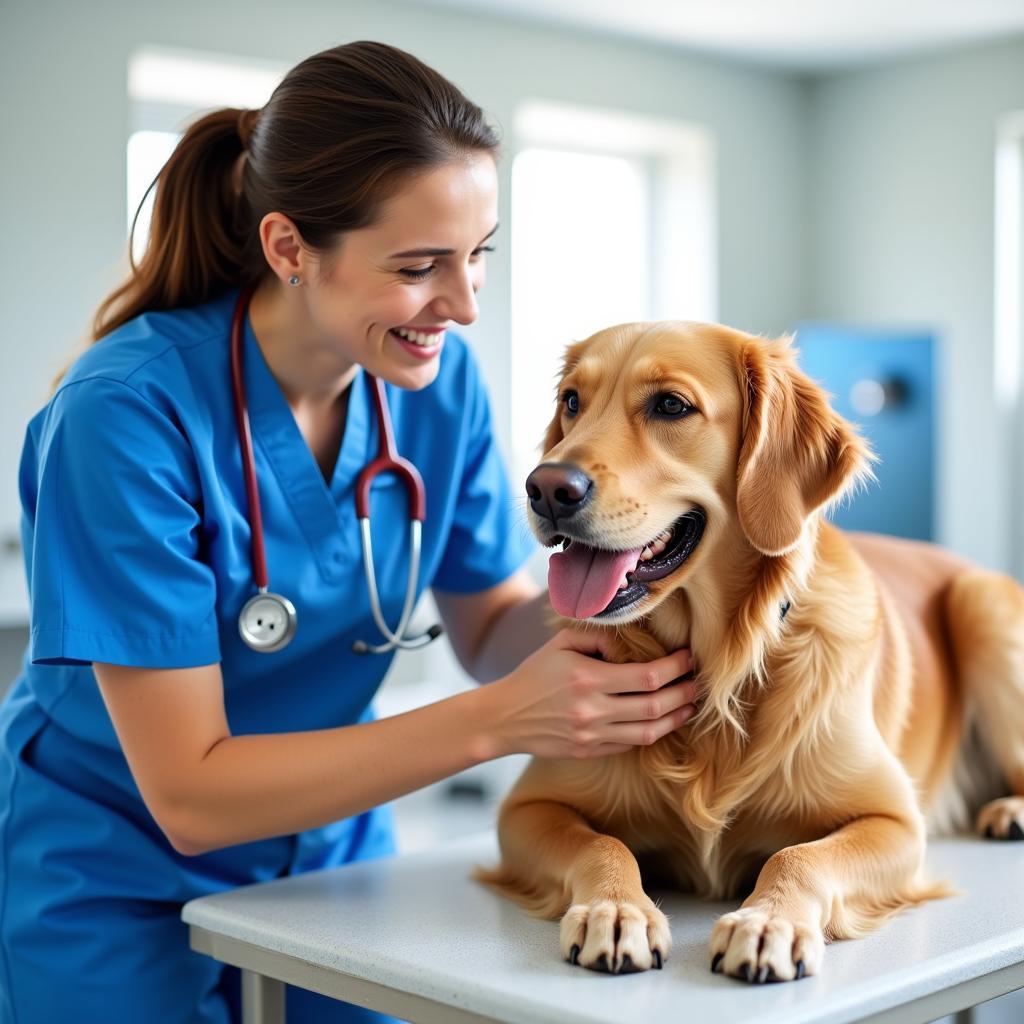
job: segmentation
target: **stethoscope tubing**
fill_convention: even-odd
[[[264,543],[263,524],[256,474],[251,431],[245,394],[241,339],[243,320],[256,285],[250,285],[242,291],[235,306],[232,323],[231,368],[233,398],[248,507],[248,515],[251,538],[251,558],[253,578],[258,590],[266,593],[269,583]]]
[[[351,645],[354,653],[386,653],[397,648],[411,650],[424,647],[443,633],[442,626],[436,625],[415,636],[405,636],[414,609],[421,561],[422,527],[426,514],[425,490],[422,478],[414,465],[397,453],[383,381],[367,372],[374,402],[379,438],[378,454],[360,473],[357,479],[355,499],[371,612],[378,629],[385,638],[385,643],[374,645],[358,639]],[[243,321],[255,287],[253,283],[240,292],[233,314],[231,332],[231,364],[232,390],[249,513],[252,572],[259,596],[275,604],[287,623],[285,633],[271,641],[254,639],[254,632],[246,621],[246,612],[259,598],[251,598],[240,614],[239,627],[242,638],[252,649],[266,653],[280,649],[290,641],[297,626],[297,616],[293,605],[286,597],[270,592],[254,453],[244,385],[242,346]],[[394,632],[388,627],[381,608],[374,567],[370,526],[370,491],[373,480],[382,472],[393,472],[404,482],[409,500],[410,534],[410,561],[405,598],[399,622]]]

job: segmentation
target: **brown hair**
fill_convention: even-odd
[[[396,192],[408,175],[428,170],[473,151],[497,152],[498,137],[481,110],[440,74],[406,52],[378,42],[362,41],[336,46],[308,58],[289,71],[262,110],[221,109],[200,118],[188,128],[152,185],[156,190],[148,247],[136,266],[129,242],[130,277],[103,301],[94,316],[92,341],[97,341],[140,313],[205,303],[226,289],[256,281],[267,271],[257,228],[267,212],[281,211],[295,223],[307,248],[324,255],[344,233],[371,224],[381,203]]]

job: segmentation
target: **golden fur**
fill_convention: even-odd
[[[533,760],[509,794],[498,817],[502,864],[477,876],[544,918],[561,918],[562,955],[587,967],[616,972],[659,966],[671,943],[667,922],[641,887],[640,861],[651,878],[716,899],[750,893],[739,910],[722,918],[711,934],[712,967],[749,980],[786,980],[818,971],[826,940],[864,935],[902,908],[952,892],[922,875],[927,815],[940,827],[962,826],[987,798],[976,827],[1004,837],[1024,823],[1024,596],[1008,577],[981,571],[931,545],[839,532],[820,512],[870,474],[871,453],[855,430],[831,409],[822,390],[798,370],[789,339],[769,341],[716,325],[671,322],[613,327],[567,350],[560,388],[578,392],[581,410],[571,417],[561,403],[545,437],[543,462],[572,463],[595,481],[587,522],[611,550],[638,547],[695,505],[708,515],[704,537],[686,564],[653,584],[637,619],[610,626],[588,619],[587,627],[614,631],[616,661],[642,661],[689,645],[704,695],[700,714],[677,732],[618,756],[585,760]],[[643,414],[652,394],[679,394],[698,412],[669,423]],[[982,737],[983,766],[957,759],[968,734]]]

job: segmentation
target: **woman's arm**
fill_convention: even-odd
[[[302,732],[232,736],[225,715],[220,664],[186,669],[144,669],[96,663],[94,669],[106,705],[143,800],[174,847],[183,854],[194,855],[225,846],[317,827],[362,812],[497,755],[491,748],[492,725],[480,704],[481,690],[462,694],[410,712],[371,723]]]
[[[633,745],[652,743],[691,717],[696,690],[692,682],[665,687],[692,668],[689,652],[675,653],[645,664],[619,665],[596,660],[606,639],[563,631],[515,671],[492,685],[471,690],[397,716],[361,724],[302,732],[232,736],[225,713],[220,664],[184,669],[145,669],[94,663],[94,671],[119,740],[144,802],[174,847],[183,854],[195,855],[225,846],[302,831],[357,814],[485,760],[519,751],[550,757],[590,757],[622,752]]]
[[[549,640],[557,630],[555,616],[550,606],[547,593],[536,585],[525,569],[521,569],[498,585],[477,593],[460,594],[435,590],[434,594],[448,637],[461,665],[477,682],[490,682],[514,670],[522,660]]]

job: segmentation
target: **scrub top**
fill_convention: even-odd
[[[63,886],[85,907],[90,897],[179,902],[220,889],[390,852],[393,839],[385,808],[296,835],[272,838],[188,857],[175,853],[144,806],[123,756],[91,670],[93,660],[155,669],[221,664],[227,718],[234,735],[319,729],[370,720],[372,699],[393,655],[356,655],[353,641],[381,642],[369,608],[354,502],[355,477],[377,453],[378,437],[367,375],[360,370],[351,386],[343,441],[332,478],[326,482],[245,319],[244,370],[271,589],[291,599],[298,614],[298,631],[289,645],[272,655],[251,651],[238,636],[238,611],[254,593],[247,502],[231,392],[230,325],[236,290],[198,307],[141,315],[85,351],[28,429],[21,463],[22,535],[31,604],[31,632],[22,670],[0,711],[0,920],[9,941],[17,923],[58,916]],[[419,587],[467,593],[495,586],[521,566],[533,547],[495,444],[481,375],[464,341],[448,333],[436,381],[416,393],[387,386],[397,449],[418,467],[427,489]],[[371,491],[373,549],[382,607],[387,622],[397,624],[405,594],[409,554],[407,490],[395,477],[379,475]],[[53,865],[47,882],[25,884],[42,863]],[[69,917],[68,942],[78,941]]]

